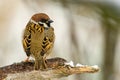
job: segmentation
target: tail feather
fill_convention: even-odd
[[[43,60],[39,60],[35,59],[35,65],[34,66],[35,70],[44,69],[48,68],[47,67],[45,60],[41,59]]]

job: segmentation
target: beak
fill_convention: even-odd
[[[48,23],[50,23],[54,22],[54,21],[50,19],[49,18]]]

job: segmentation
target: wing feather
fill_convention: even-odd
[[[44,35],[45,33],[44,38],[44,39],[42,43],[42,50],[41,54],[43,55],[46,54],[46,57],[50,52],[51,54],[52,49],[54,45],[55,36],[54,31],[55,30],[51,27],[47,29],[46,28]]]
[[[25,51],[27,56],[30,56],[31,52],[30,54],[30,46],[31,42],[30,44],[31,40],[31,32],[30,29],[31,25],[30,21],[27,25],[23,35],[23,40],[22,40],[24,51]]]

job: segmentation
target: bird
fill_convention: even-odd
[[[51,25],[52,21],[53,22],[47,14],[43,13],[37,13],[33,15],[27,24],[24,30],[22,42],[24,50],[25,51],[27,56],[27,59],[28,61],[30,56],[34,58],[35,60],[34,68],[35,70],[42,69],[46,69],[47,67],[47,62],[46,58],[52,51],[54,44],[55,38],[54,29]]]

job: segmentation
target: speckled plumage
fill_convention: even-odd
[[[54,44],[55,34],[54,36],[54,31],[53,27],[51,27],[49,22],[47,21],[51,19],[47,16],[47,15],[43,13],[41,13],[33,15],[31,19],[28,23],[25,29],[22,42],[23,42],[23,46],[24,50],[26,53],[26,54],[28,57],[31,56],[35,58],[35,67],[36,71],[38,69],[43,69],[47,68],[46,62],[46,58],[51,52]],[[39,24],[39,22],[43,22],[43,23],[47,24],[48,27],[46,27],[42,24]]]

